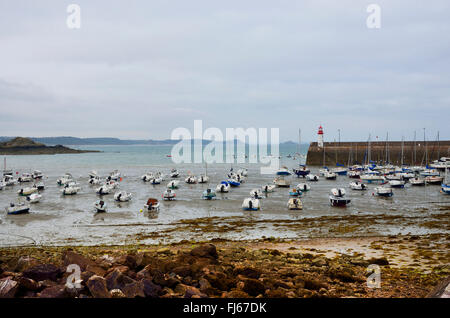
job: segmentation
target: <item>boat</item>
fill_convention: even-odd
[[[154,177],[149,180],[150,184],[155,185],[161,184],[162,180],[162,179],[158,177]]]
[[[352,178],[359,179],[361,175],[361,171],[357,170],[351,170],[347,172],[347,176],[350,178]]]
[[[368,186],[363,183],[358,181],[354,182],[350,182],[350,188],[353,190],[367,190]]]
[[[375,188],[375,191],[378,196],[387,197],[391,197],[393,196],[393,192],[392,188],[381,186]]]
[[[259,199],[263,198],[262,191],[259,189],[254,189],[250,191],[250,196],[253,198]]]
[[[43,196],[37,193],[34,193],[26,197],[26,200],[30,203],[38,203],[42,197]]]
[[[311,187],[308,184],[304,183],[299,183],[295,188],[303,192],[309,191]]]
[[[17,179],[16,179],[11,175],[4,175],[3,179],[3,183],[7,186],[12,186],[18,183]]]
[[[299,168],[297,169],[293,169],[294,174],[298,175],[296,176],[299,177],[305,177],[310,174],[310,170],[308,169],[307,169],[306,165],[299,164]]]
[[[290,190],[289,193],[290,196],[300,196],[302,195],[302,191],[298,190],[300,189],[294,188]]]
[[[106,184],[103,184],[103,185],[96,189],[96,193],[100,195],[106,195],[111,193],[112,188]]]
[[[291,198],[288,200],[287,207],[290,210],[302,210],[303,208],[301,200],[297,198]]]
[[[390,179],[389,184],[392,188],[404,188],[405,184],[405,181],[401,180],[391,180]]]
[[[175,192],[171,189],[167,189],[167,191],[166,189],[162,196],[164,200],[174,200],[176,196]]]
[[[118,181],[120,179],[121,175],[121,173],[117,170],[115,170],[111,172],[108,177],[109,180],[113,180]]]
[[[6,208],[5,209],[7,214],[12,215],[24,214],[29,213],[30,207],[30,206],[22,202],[20,202],[16,204],[14,203],[10,203],[10,206]]]
[[[415,174],[411,172],[404,172],[400,173],[400,174],[402,178],[402,180],[406,180],[406,181],[410,179],[415,177]]]
[[[243,210],[248,211],[256,211],[260,210],[260,200],[255,198],[245,198],[242,205]]]
[[[167,188],[170,189],[177,189],[179,186],[179,181],[177,180],[173,180],[171,181],[167,184]]]
[[[313,174],[309,174],[306,176],[306,180],[309,181],[315,181],[313,182],[319,181],[319,176]]]
[[[170,173],[170,177],[173,178],[178,178],[179,176],[179,171],[178,173],[177,169],[172,169]]]
[[[120,202],[127,202],[131,200],[132,196],[132,194],[125,191],[119,191],[114,194],[114,200]]]
[[[40,182],[34,185],[38,190],[44,190],[45,188],[45,186],[43,182]]]
[[[77,194],[80,189],[81,188],[75,185],[77,184],[73,183],[68,183],[70,184],[66,184],[62,190],[61,188],[61,193],[64,195],[73,195]]]
[[[23,173],[19,178],[18,176],[18,181],[19,183],[30,182],[33,180],[32,174],[28,173]]]
[[[94,185],[98,185],[102,183],[102,181],[100,177],[98,176],[94,176],[96,177],[91,177],[88,182],[90,183],[88,184]]]
[[[97,171],[93,170],[88,174],[89,176],[89,178],[96,178],[100,176],[98,174]]]
[[[186,183],[191,184],[196,184],[197,182],[197,178],[194,176],[188,176],[185,180]]]
[[[42,172],[38,170],[34,170],[32,174],[32,178],[36,180],[41,179],[43,178],[43,174]]]
[[[327,171],[326,171],[323,176],[324,176],[325,179],[330,180],[336,180],[337,176],[337,174],[333,172]]]
[[[348,172],[346,168],[342,167],[335,167],[337,168],[333,168],[332,167],[331,172],[336,174],[339,175],[347,175],[347,171]]]
[[[438,170],[434,169],[426,169],[424,170],[419,173],[421,177],[422,176],[424,177],[435,176],[439,176],[440,174]]]
[[[444,178],[445,177],[439,176],[428,176],[426,177],[425,178],[425,183],[434,185],[438,185],[441,184]]]
[[[66,173],[64,176],[58,179],[57,178],[57,183],[59,186],[63,186],[68,184],[69,183],[74,181],[72,175],[70,173]]]
[[[331,206],[338,207],[344,207],[348,205],[351,201],[350,199],[347,199],[343,197],[338,197],[331,195],[329,196],[330,204]]]
[[[248,175],[248,169],[246,168],[240,168],[237,172],[237,174],[242,175],[240,176],[247,177]]]
[[[102,213],[106,212],[107,208],[107,207],[106,203],[102,200],[101,200],[94,202],[94,206],[95,208],[97,213]]]
[[[290,185],[290,181],[286,179],[282,176],[281,176],[274,178],[273,183],[278,187],[289,187]]]
[[[327,174],[329,171],[328,167],[325,167],[325,166],[321,169],[319,169],[319,174],[320,176],[324,176],[326,172]]]
[[[207,183],[209,181],[209,177],[206,175],[201,175],[197,178],[199,184],[200,183]]]
[[[143,182],[149,182],[152,178],[153,180],[154,176],[153,173],[147,173],[141,176],[141,180],[145,181]]]
[[[2,181],[0,181],[0,190],[2,190],[6,187],[6,183]]]
[[[386,181],[385,177],[377,174],[375,173],[368,173],[361,175],[360,179],[362,182],[378,184],[385,183]]]
[[[267,193],[274,192],[276,186],[274,185],[266,184],[268,185],[265,185],[261,188],[264,193]]]
[[[283,166],[283,167],[279,169],[276,173],[276,175],[281,176],[287,176],[291,175],[291,174],[288,169],[287,167]]]
[[[225,193],[229,192],[231,186],[230,185],[227,181],[223,181],[218,185],[216,187],[216,192]]]
[[[18,195],[25,196],[31,195],[32,194],[36,192],[38,192],[38,190],[36,186],[32,186],[34,187],[29,187],[23,188],[17,191]]]
[[[441,192],[445,194],[450,194],[450,183],[448,179],[447,172],[447,166],[445,169],[445,177],[441,185]]]
[[[241,183],[238,181],[232,178],[229,178],[231,179],[227,179],[229,180],[227,181],[230,186],[232,187],[236,187],[240,186]]]
[[[398,181],[403,180],[403,178],[402,174],[398,173],[392,173],[394,174],[389,174],[385,176],[385,179],[389,181],[393,180],[397,180]]]
[[[208,188],[209,189],[206,189],[203,193],[202,198],[206,200],[210,200],[214,198],[215,196],[216,198],[216,194],[214,190],[213,192],[213,190]]]
[[[331,194],[336,197],[343,197],[347,194],[346,193],[345,189],[341,188],[334,188],[332,189],[331,190]]]
[[[160,205],[160,204],[157,199],[153,198],[149,198],[147,201],[146,205],[144,205],[145,210],[149,212],[159,211]]]
[[[416,186],[424,186],[425,184],[425,180],[423,178],[415,177],[413,178],[408,180],[411,185]]]

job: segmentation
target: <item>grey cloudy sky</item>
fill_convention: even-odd
[[[315,140],[318,124],[324,125],[326,141],[337,138],[337,130],[341,129],[342,140],[366,140],[369,133],[384,139],[388,130],[392,139],[411,138],[415,129],[421,137],[426,126],[428,139],[435,140],[438,129],[442,138],[450,139],[450,18],[450,2],[446,0],[421,1],[297,0],[236,0],[86,1],[45,1],[0,0],[0,135],[104,137],[167,139],[175,127],[193,128],[193,119],[202,119],[205,127],[280,127],[280,140],[296,140],[298,127],[302,129],[303,141]],[[71,30],[66,25],[67,7],[72,2],[81,6],[81,29]],[[381,29],[368,29],[366,8],[371,3],[379,3],[381,10]]]

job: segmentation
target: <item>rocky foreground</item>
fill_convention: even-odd
[[[352,255],[340,254],[329,258],[321,253],[298,251],[293,243],[289,249],[276,249],[276,244],[255,248],[252,244],[243,242],[218,242],[193,245],[189,243],[164,246],[82,247],[10,248],[0,249],[0,298],[26,297],[51,298],[114,298],[155,297],[172,298],[177,297],[190,298],[223,297],[229,298],[270,297],[302,298],[309,297],[424,297],[433,293],[449,275],[448,268],[424,272],[410,267],[400,268],[391,267],[389,260],[385,257],[367,259],[356,253]],[[369,264],[378,264],[381,269],[381,288],[368,288],[367,278],[371,273],[366,271]],[[75,270],[75,263],[80,269],[79,275]]]

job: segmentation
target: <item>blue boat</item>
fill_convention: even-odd
[[[287,167],[283,167],[277,171],[276,174],[276,175],[283,176],[287,176],[292,174],[289,171]]]
[[[444,182],[441,186],[441,192],[445,194],[450,194],[450,184],[444,184]]]
[[[299,190],[294,188],[295,189],[292,189],[289,193],[290,196],[300,196],[302,195],[302,191]]]
[[[16,205],[13,203],[11,203],[9,207],[6,208],[6,210],[7,214],[12,215],[24,214],[29,213],[30,208],[29,206],[24,204],[25,203],[20,203]]]
[[[231,187],[236,187],[240,186],[240,182],[237,181],[233,179],[229,179],[228,182],[229,183]]]
[[[298,169],[293,169],[293,171],[297,176],[298,177],[303,176],[301,177],[306,177],[309,173],[310,175],[310,170],[304,165],[298,165],[301,167]]]

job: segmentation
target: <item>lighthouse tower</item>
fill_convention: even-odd
[[[318,133],[318,146],[319,148],[323,148],[323,130],[322,126],[319,126]]]

